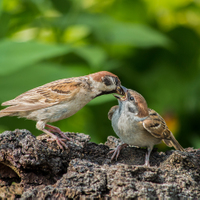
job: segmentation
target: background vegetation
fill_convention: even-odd
[[[200,54],[200,2],[189,0],[164,0],[160,1],[152,0],[25,0],[2,0],[0,6],[0,103],[9,100],[28,90],[54,80],[58,79],[84,75],[102,70],[110,71],[118,75],[124,86],[131,88],[141,93],[146,99],[150,108],[154,109],[164,117],[172,131],[184,147],[192,146],[196,148],[200,147]],[[107,116],[110,107],[118,103],[112,95],[107,95],[94,100],[73,116],[67,119],[54,123],[64,131],[82,132],[90,135],[95,142],[105,142],[108,135],[115,135]],[[7,130],[13,130],[17,128],[26,128],[36,135],[42,132],[35,130],[35,122],[13,117],[0,118],[0,132]]]

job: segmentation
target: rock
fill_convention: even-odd
[[[146,150],[134,147],[123,148],[117,161],[110,161],[111,155],[107,155],[110,149],[116,147],[120,142],[120,140],[110,136],[105,144],[97,144],[89,142],[90,137],[84,134],[78,133],[66,133],[67,136],[73,139],[73,142],[67,142],[69,149],[63,151],[57,147],[56,142],[47,142],[49,136],[44,134],[36,137],[26,130],[17,130],[13,131],[6,131],[0,135],[0,198],[23,199],[45,199],[84,198],[112,198],[159,199],[196,199],[200,198],[200,166],[200,150],[196,150],[192,148],[187,148],[185,152],[173,150],[165,152],[157,152],[155,148],[151,154],[150,161],[151,167],[143,167]]]

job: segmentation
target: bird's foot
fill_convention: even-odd
[[[64,138],[60,138],[54,135],[55,136],[49,139],[46,140],[49,141],[56,141],[56,142],[61,149],[63,150],[65,149],[63,148],[68,149],[68,146],[64,143],[66,142],[63,142],[67,140]]]
[[[42,131],[50,136],[52,138],[47,139],[47,141],[56,141],[56,142],[61,149],[63,150],[65,149],[63,148],[68,149],[68,147],[65,143],[64,141],[68,140],[72,140],[66,136],[67,137],[61,138],[60,138],[49,130],[45,129],[42,129]]]
[[[125,147],[129,145],[125,143],[126,144],[118,145],[116,149],[115,147],[115,149],[108,152],[108,154],[112,154],[113,152],[112,158],[111,156],[111,160],[113,160],[115,158],[117,162],[117,159],[120,153],[121,149],[125,148]]]
[[[71,141],[73,140],[71,139],[64,134],[59,128],[48,124],[44,125],[47,127],[49,132],[53,133],[57,133],[63,137],[63,138],[68,140]]]

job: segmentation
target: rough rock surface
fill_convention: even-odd
[[[120,140],[110,136],[105,144],[97,144],[89,142],[90,137],[84,134],[79,133],[66,133],[67,136],[73,139],[73,142],[67,142],[69,149],[64,151],[60,150],[55,142],[47,142],[48,136],[44,135],[36,137],[26,130],[17,130],[13,131],[6,131],[0,135],[0,198],[4,199],[8,198],[13,199],[56,199],[75,198],[79,199],[92,198],[107,198],[111,197],[141,199],[200,199],[200,150],[188,148],[183,152],[173,150],[165,152],[158,152],[154,149],[151,155],[150,160],[151,167],[143,167],[146,150],[134,147],[128,147],[122,150],[120,155],[117,161],[110,161],[110,155],[107,154],[111,148],[115,148],[120,142]]]

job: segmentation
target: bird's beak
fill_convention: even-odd
[[[117,94],[113,94],[115,98],[119,99],[121,101],[125,101],[127,98],[127,90],[129,90],[125,87],[123,86],[118,86],[117,90]]]
[[[121,86],[117,86],[116,91],[117,94],[120,95],[124,96],[125,94],[125,90],[127,90],[125,87]]]

